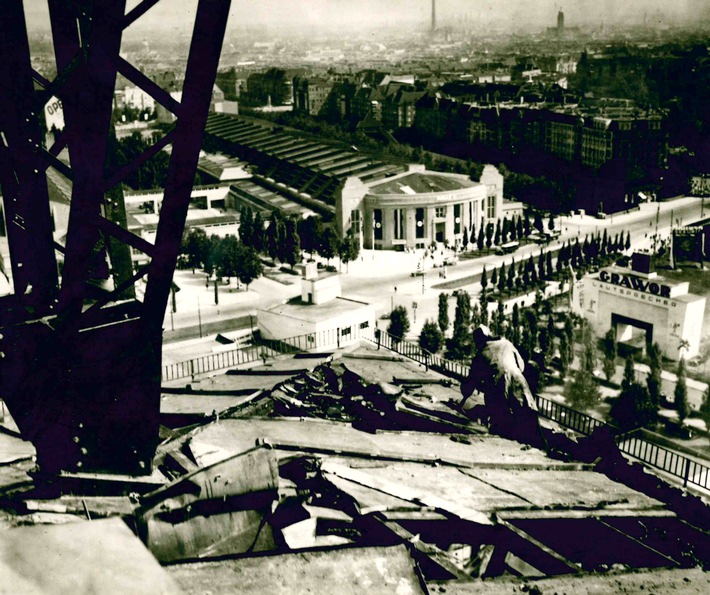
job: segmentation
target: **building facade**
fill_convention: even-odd
[[[519,161],[519,170],[536,176],[559,163],[568,170],[567,176],[576,186],[575,208],[584,208],[591,212],[613,212],[633,207],[638,201],[639,192],[646,194],[658,191],[668,166],[669,125],[664,113],[640,110],[627,100],[600,101],[593,105],[532,103],[521,95],[518,102],[492,103],[487,102],[469,103],[425,97],[417,102],[413,127],[426,138],[448,139],[473,145],[484,159]]]
[[[334,82],[329,79],[315,77],[311,78],[296,76],[293,80],[293,101],[294,111],[303,112],[313,116],[319,115],[323,109],[334,87]]]
[[[662,277],[642,266],[634,266],[630,269],[613,266],[588,276],[582,280],[575,307],[590,323],[597,336],[604,336],[610,329],[614,330],[617,342],[644,351],[649,345],[657,342],[664,357],[677,361],[681,357],[690,358],[696,356],[699,352],[706,298],[689,293],[689,282],[678,283]]]
[[[376,324],[376,313],[374,305],[341,296],[340,276],[336,273],[319,273],[314,263],[307,263],[302,267],[303,277],[301,281],[301,299],[289,301],[257,312],[258,327],[263,337],[268,339],[292,341],[302,349],[309,350],[338,348],[355,343],[363,337],[371,337]]]
[[[494,166],[486,166],[478,183],[463,175],[427,171],[422,165],[410,165],[407,172],[368,184],[356,178],[348,178],[337,200],[336,215],[340,231],[344,235],[349,232],[360,238],[364,248],[402,250],[428,247],[436,242],[452,246],[460,244],[464,234],[501,216],[503,209],[503,177]]]

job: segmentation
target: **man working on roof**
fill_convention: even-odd
[[[476,349],[476,355],[472,361],[468,377],[461,385],[461,391],[464,398],[461,407],[475,390],[483,394],[485,406],[476,408],[478,417],[489,420],[491,432],[538,447],[544,447],[544,440],[538,424],[537,406],[527,381],[523,374],[525,364],[522,357],[514,345],[507,339],[493,336],[486,325],[481,325],[472,333]]]

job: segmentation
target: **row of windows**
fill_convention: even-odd
[[[488,195],[486,202],[486,213],[488,219],[494,219],[496,215],[496,195]]]
[[[468,132],[469,140],[473,142],[477,140],[484,141],[492,141],[499,135],[510,135],[515,133],[515,128],[521,128],[527,139],[530,129],[543,130],[545,135],[567,134],[565,135],[576,134],[580,126],[576,124],[570,124],[558,122],[530,123],[516,126],[516,122],[511,123],[510,129],[505,129],[504,125],[479,121],[471,121],[468,125]],[[636,125],[642,126],[643,122],[636,123],[620,120],[617,124],[619,131],[630,131]],[[648,130],[661,130],[661,120],[649,120],[647,124]],[[584,127],[581,134],[587,134],[596,129]],[[606,132],[606,124],[600,123],[594,126],[603,126],[602,132]]]
[[[346,327],[340,329],[340,337],[349,337],[352,333],[352,326]],[[369,328],[369,321],[365,321],[359,324],[359,329],[364,329]],[[316,338],[314,333],[307,336],[307,341],[311,343],[315,343]]]
[[[359,234],[361,231],[361,214],[360,210],[351,210],[351,229],[354,234]]]
[[[346,337],[351,335],[352,331],[352,327],[344,327],[346,328],[341,328],[340,333],[341,337]],[[359,324],[359,329],[364,329],[369,328],[369,321],[366,321]]]

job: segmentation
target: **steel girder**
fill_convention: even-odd
[[[32,69],[26,24],[21,0],[8,0],[0,26],[0,177],[4,198],[15,293],[0,300],[0,392],[24,436],[34,442],[41,472],[103,471],[135,474],[149,472],[158,440],[162,326],[182,236],[231,0],[199,0],[180,102],[119,56],[123,31],[159,1],[145,0],[126,15],[126,0],[48,0],[58,76],[50,81]],[[110,169],[106,168],[116,74],[121,73],[178,116],[172,131],[132,162]],[[127,231],[120,181],[169,143],[172,148],[156,240],[154,244]],[[66,246],[54,243],[45,171],[52,166],[73,182]],[[38,112],[53,94],[62,100],[66,127],[49,150],[42,148]],[[97,296],[90,286],[92,259],[99,247],[108,247],[112,255],[114,287]],[[125,266],[129,246],[149,255],[150,263],[135,272]],[[137,301],[130,289],[144,276],[147,281],[144,301]],[[64,253],[64,268],[58,277],[55,248]],[[66,146],[71,167],[57,157]],[[44,89],[36,94],[35,83]]]

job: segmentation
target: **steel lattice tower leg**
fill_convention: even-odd
[[[23,435],[36,446],[41,472],[103,471],[148,474],[158,440],[162,325],[178,254],[226,25],[231,0],[199,0],[180,102],[119,56],[123,31],[159,1],[145,0],[125,15],[126,0],[48,0],[58,76],[51,82],[32,69],[22,0],[8,0],[0,25],[0,112],[0,171],[8,230],[15,294],[0,299],[0,391]],[[176,124],[165,137],[133,161],[108,172],[105,165],[110,134],[114,87],[120,73],[177,116]],[[121,226],[120,181],[169,143],[173,143],[156,241],[152,244]],[[148,266],[114,276],[115,288],[97,299],[89,289],[91,256],[99,244],[138,249],[150,257]],[[47,167],[54,167],[72,181],[72,192],[66,245],[58,246],[53,240],[46,176]],[[66,128],[48,151],[40,145],[41,132],[36,114],[53,94],[62,99]],[[145,300],[125,299],[134,283],[147,276]],[[64,268],[59,278],[55,250],[64,252]],[[65,146],[69,152],[71,168],[56,158]],[[35,83],[45,88],[40,94],[33,91]]]

